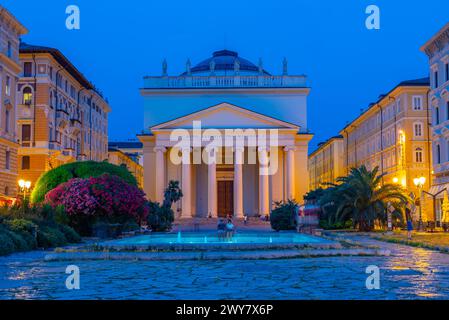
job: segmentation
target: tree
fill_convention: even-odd
[[[319,202],[321,206],[331,206],[335,207],[334,216],[335,221],[341,221],[345,219],[352,218],[354,224],[358,226],[359,231],[369,231],[373,230],[375,221],[385,224],[387,218],[386,209],[390,201],[396,208],[404,205],[410,201],[403,188],[396,184],[382,184],[382,175],[378,175],[378,166],[370,172],[364,165],[359,168],[352,168],[349,175],[345,177],[341,177],[337,179],[338,184],[331,188],[321,197]]]
[[[151,230],[155,232],[159,232],[166,231],[170,230],[174,221],[174,213],[172,207],[173,203],[179,201],[183,196],[182,191],[179,186],[179,181],[175,181],[171,180],[168,185],[164,192],[164,198],[162,206],[157,202],[149,202],[149,213],[147,217],[147,223]]]
[[[179,181],[175,181],[171,180],[169,183],[168,187],[165,189],[164,193],[164,197],[163,206],[170,207],[172,206],[172,204],[180,200],[183,196],[182,190],[181,190],[179,185]]]
[[[125,182],[134,186],[137,186],[137,182],[134,176],[125,168],[105,162],[85,161],[74,162],[62,165],[45,173],[39,178],[34,187],[31,196],[31,203],[38,203],[43,202],[47,193],[59,185],[68,181],[74,178],[83,178],[81,179],[100,176],[104,174],[108,174],[122,178]]]

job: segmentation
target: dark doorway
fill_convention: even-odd
[[[218,216],[224,218],[228,216],[228,215],[232,216],[233,214],[233,181],[218,181],[217,183],[218,203],[217,202],[218,208]]]

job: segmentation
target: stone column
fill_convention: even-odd
[[[294,175],[295,177],[294,171],[295,151],[295,147],[291,146],[288,146],[284,148],[284,149],[286,157],[286,192],[287,200],[290,199],[294,199],[295,195],[294,184]]]
[[[217,217],[218,213],[217,212],[217,190],[216,167],[216,158],[215,155],[211,161],[211,157],[208,157],[208,162],[209,160],[208,167],[208,211],[207,216],[211,215],[213,217]],[[216,152],[214,149],[213,151],[209,151],[212,152]]]
[[[268,153],[266,148],[259,147],[258,151],[259,157],[259,185],[260,183],[259,192],[259,214],[262,216],[268,215],[270,213],[269,198],[269,186],[268,163]]]
[[[191,203],[192,194],[191,187],[192,189],[191,182],[191,170],[192,170],[190,157],[191,153],[191,148],[183,148],[182,151],[182,175],[181,188],[183,195],[181,199],[181,218],[192,218]]]
[[[236,147],[234,154],[234,191],[233,189],[234,195],[234,210],[235,218],[243,218],[244,215],[243,210],[243,170],[244,148],[242,147]]]
[[[164,198],[165,182],[165,158],[164,154],[165,154],[167,150],[164,146],[158,146],[153,149],[156,153],[156,168],[155,175],[156,189],[155,187],[156,200],[157,202],[162,203]]]

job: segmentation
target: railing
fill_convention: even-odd
[[[31,147],[31,141],[27,140],[22,140],[21,142],[20,140],[20,145],[23,147]]]
[[[167,76],[157,77],[151,76],[145,77],[145,88],[151,89],[152,88],[206,88],[210,87],[223,88],[258,88],[263,87],[267,88],[292,87],[307,87],[307,77],[302,75],[298,76],[237,76]]]
[[[75,150],[71,148],[64,148],[62,151],[62,153],[64,156],[71,157],[76,157]]]

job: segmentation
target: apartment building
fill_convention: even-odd
[[[18,191],[18,177],[17,158],[18,150],[16,120],[17,112],[16,89],[18,77],[21,71],[21,66],[19,62],[19,49],[20,37],[28,32],[27,30],[7,9],[0,5],[0,205],[12,202],[16,196]]]
[[[133,157],[126,153],[116,148],[109,147],[108,156],[108,161],[113,164],[126,167],[134,176],[136,179],[140,188],[143,188],[143,166],[138,163]]]
[[[344,137],[344,158],[346,175],[351,168],[364,165],[371,169],[379,166],[379,173],[384,174],[383,183],[398,183],[418,197],[419,191],[412,180],[418,177],[425,177],[427,182],[424,186],[424,190],[429,190],[431,178],[431,147],[429,122],[431,118],[427,96],[429,89],[429,78],[403,81],[386,94],[382,95],[354,120],[339,132]]]
[[[21,43],[20,48],[20,62],[23,71],[20,75],[17,88],[18,112],[17,119],[19,143],[19,177],[31,181],[32,187],[41,174],[60,165],[75,161],[90,160],[99,161],[108,160],[108,115],[111,110],[107,101],[94,86],[58,49]]]
[[[344,150],[344,141],[343,136],[339,135],[331,138],[326,141],[319,144],[317,149],[309,155],[308,162],[309,179],[310,183],[309,189],[314,190],[320,188],[325,188],[327,187],[326,183],[337,183],[337,178],[345,175]]]
[[[432,117],[431,128],[432,136],[431,136],[433,151],[433,182],[429,192],[436,196],[435,212],[437,224],[442,218],[441,207],[443,199],[444,191],[449,192],[449,22],[424,44],[420,49],[428,56],[430,71],[430,82],[431,88],[429,94],[430,107]]]

